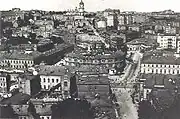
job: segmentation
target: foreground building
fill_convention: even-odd
[[[54,88],[54,91],[59,92],[62,97],[69,96],[70,94],[70,81],[71,73],[70,69],[69,69],[65,67],[60,66],[56,66],[44,65],[45,66],[40,66],[40,71],[39,73],[41,81],[40,80],[41,90],[44,91],[49,91]]]

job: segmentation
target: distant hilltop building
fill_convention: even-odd
[[[84,16],[84,2],[81,0],[81,2],[79,4],[79,12],[81,16]]]
[[[85,12],[84,2],[81,0],[79,4],[79,8],[76,7],[76,8],[72,10],[73,9],[67,10],[67,15],[71,15],[80,16],[84,16]]]

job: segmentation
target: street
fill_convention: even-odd
[[[137,109],[135,105],[132,101],[131,94],[128,90],[125,89],[127,88],[122,88],[121,91],[116,93],[115,96],[116,94],[117,101],[120,106],[120,110],[121,118],[124,119],[138,119],[138,114]],[[140,64],[141,54],[140,56],[139,52],[136,52],[133,57],[133,61],[138,61],[134,63],[130,63],[127,67],[128,68],[125,68],[124,74],[120,80],[125,82],[122,83],[126,86],[123,87],[133,87],[133,83],[131,82],[134,82],[136,77],[137,76],[140,69]]]

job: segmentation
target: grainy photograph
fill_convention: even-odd
[[[75,0],[2,0],[0,6],[0,119],[180,119],[180,8],[177,0]]]

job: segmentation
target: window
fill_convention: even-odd
[[[52,83],[54,83],[54,79],[52,79]]]
[[[49,84],[50,80],[48,77],[48,82]]]
[[[44,89],[46,89],[46,85],[44,85]]]
[[[68,86],[67,82],[64,82],[64,86]]]
[[[41,119],[44,119],[44,117],[41,117]]]
[[[50,119],[50,117],[47,117],[47,119]]]
[[[59,79],[56,79],[56,83],[60,82],[59,81]]]
[[[46,82],[46,79],[44,77],[44,82]]]

